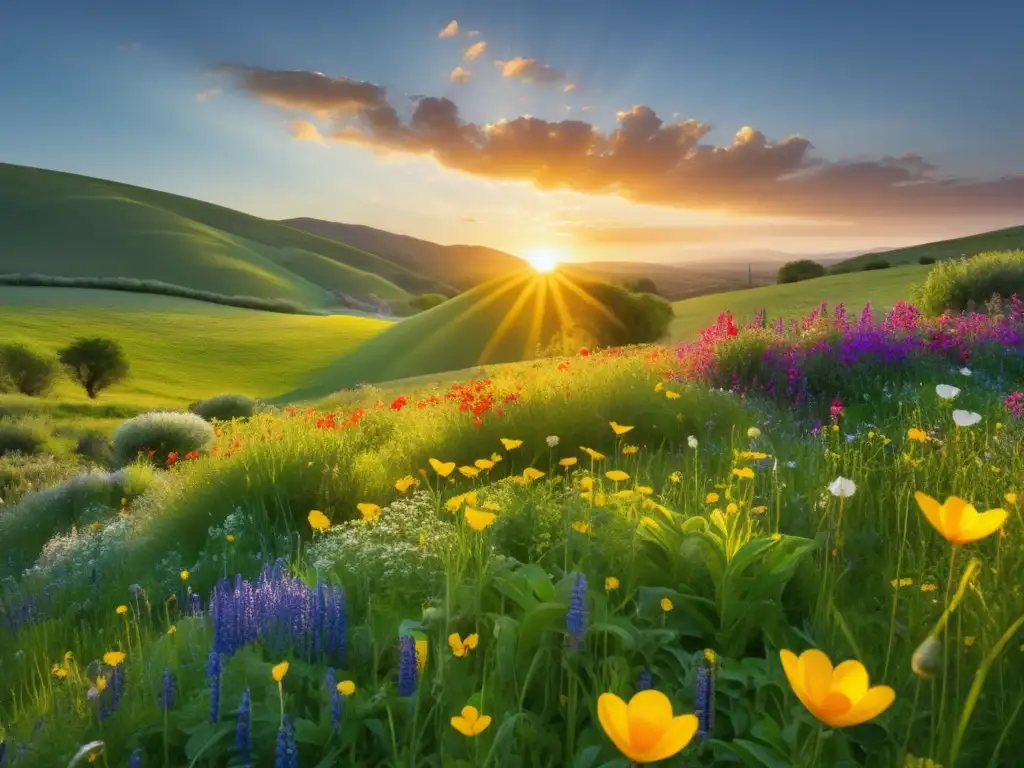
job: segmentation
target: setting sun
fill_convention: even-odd
[[[536,271],[542,273],[549,273],[556,269],[561,260],[559,254],[555,251],[551,249],[535,249],[527,253],[524,257],[528,264]]]

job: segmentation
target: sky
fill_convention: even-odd
[[[170,2],[3,0],[0,11],[0,161],[81,173],[187,195],[274,219],[304,216],[367,225],[443,243],[483,244],[521,254],[549,248],[565,260],[624,259],[671,262],[764,249],[798,253],[846,252],[911,244],[1024,223],[1024,45],[1024,4],[995,0],[963,2],[899,0],[846,3],[733,0],[514,0],[424,3],[420,0],[174,0]]]

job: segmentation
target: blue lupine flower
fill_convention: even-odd
[[[209,715],[211,723],[217,723],[219,719],[221,664],[220,655],[215,651],[211,651],[208,660],[206,671],[210,684],[210,706]]]
[[[275,768],[297,768],[298,764],[298,752],[294,737],[294,730],[289,720],[286,716],[278,733],[275,754]]]
[[[402,635],[399,640],[400,648],[398,683],[398,695],[404,697],[412,696],[416,691],[418,683],[418,675],[417,658],[414,638],[410,635]]]
[[[329,695],[331,703],[331,720],[334,731],[337,732],[339,728],[342,714],[343,702],[341,694],[337,689],[337,684],[335,672],[333,668],[328,668],[324,680],[324,685]]]
[[[174,691],[174,682],[170,668],[165,668],[163,675],[163,681],[160,699],[160,705],[163,710],[168,710],[173,707]]]
[[[574,584],[570,600],[570,605],[566,618],[567,629],[571,638],[570,644],[577,649],[582,643],[584,634],[588,625],[588,619],[586,602],[587,594],[587,583],[584,574],[578,574]]]
[[[251,766],[251,704],[250,693],[247,688],[243,693],[241,703],[238,711],[236,727],[236,751],[243,765]]]
[[[196,593],[191,593],[190,598],[191,607],[191,611],[193,615],[199,615],[201,612],[201,600],[200,596]]]
[[[136,748],[132,753],[130,757],[129,768],[142,768],[142,752],[141,748]]]
[[[696,687],[694,703],[695,713],[698,719],[698,736],[702,739],[708,738],[713,728],[715,709],[715,678],[716,658],[714,652],[710,650],[706,650],[697,673]]]
[[[649,670],[645,666],[639,674],[636,685],[636,690],[639,691],[648,690],[652,688],[653,684],[652,676]]]

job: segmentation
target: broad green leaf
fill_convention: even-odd
[[[623,650],[632,650],[636,645],[636,634],[631,625],[626,622],[618,623],[609,623],[597,623],[589,626],[585,634],[587,636],[604,634],[614,636],[620,640],[623,646]]]
[[[556,592],[555,587],[547,573],[542,567],[536,564],[528,564],[518,569],[517,573],[523,577],[538,599],[542,602],[552,602],[556,600]]]
[[[715,743],[724,747],[743,759],[745,765],[763,768],[792,768],[792,762],[765,745],[742,739],[735,739],[731,742],[716,741]]]
[[[558,627],[564,627],[566,614],[566,607],[560,603],[542,603],[525,614],[521,622],[519,632],[518,655],[521,657],[534,649],[540,641],[541,636],[546,632]]]

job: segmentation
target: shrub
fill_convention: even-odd
[[[74,380],[82,386],[90,399],[95,399],[100,391],[126,378],[129,372],[129,364],[120,345],[116,341],[99,337],[77,339],[59,352],[59,359]]]
[[[103,435],[96,433],[88,433],[79,436],[74,451],[77,455],[87,458],[98,464],[106,466],[112,464],[113,456],[112,447],[109,440]]]
[[[1024,250],[989,252],[970,257],[943,261],[930,270],[924,284],[914,292],[913,301],[926,315],[937,316],[946,311],[960,312],[971,309],[981,310],[993,296],[1007,298],[1013,295],[1024,298]]]
[[[115,462],[121,466],[131,463],[141,456],[149,458],[158,464],[166,466],[170,455],[175,453],[175,460],[191,452],[200,450],[213,440],[215,430],[202,418],[196,414],[181,412],[150,412],[125,421],[116,428],[112,437]]]
[[[646,277],[642,277],[634,280],[625,282],[624,287],[628,290],[635,293],[646,293],[660,295],[657,286],[652,279]]]
[[[0,507],[14,505],[28,493],[53,486],[66,480],[79,471],[78,462],[70,457],[45,454],[28,456],[20,453],[0,456]]]
[[[866,262],[862,267],[862,271],[870,271],[890,268],[892,265],[887,260],[881,259],[877,259]]]
[[[30,455],[42,453],[49,437],[39,428],[28,424],[10,423],[0,423],[0,456],[15,453]]]
[[[190,406],[189,410],[207,421],[217,420],[224,421],[229,421],[236,418],[249,418],[256,412],[257,402],[248,396],[237,394],[220,394],[194,404]]]
[[[924,255],[919,258],[919,264],[924,265],[931,265],[936,263],[936,259],[933,257]]]
[[[592,296],[602,307],[591,307],[587,303],[582,304],[584,316],[574,318],[577,324],[588,331],[598,346],[618,346],[654,342],[664,337],[674,316],[672,305],[665,298],[648,293],[635,293],[610,283],[595,282],[591,283],[580,283],[580,287]]]
[[[77,474],[59,485],[27,494],[18,504],[6,509],[0,517],[0,538],[11,558],[0,566],[8,565],[15,574],[32,564],[47,541],[54,536],[70,530],[74,526],[83,526],[115,516],[122,507],[122,498],[127,506],[152,486],[156,478],[154,470],[144,465],[133,465],[114,472],[95,470]]]
[[[820,277],[826,275],[826,268],[821,264],[812,260],[804,259],[789,262],[780,267],[777,274],[777,283],[782,284],[799,282],[805,280]]]
[[[413,309],[417,311],[426,311],[443,303],[448,299],[444,295],[437,293],[429,293],[416,296],[409,300],[408,304]]]
[[[57,366],[54,361],[37,353],[23,344],[6,344],[0,347],[0,379],[5,379],[10,387],[25,395],[38,396],[45,394],[52,386],[57,374]]]

